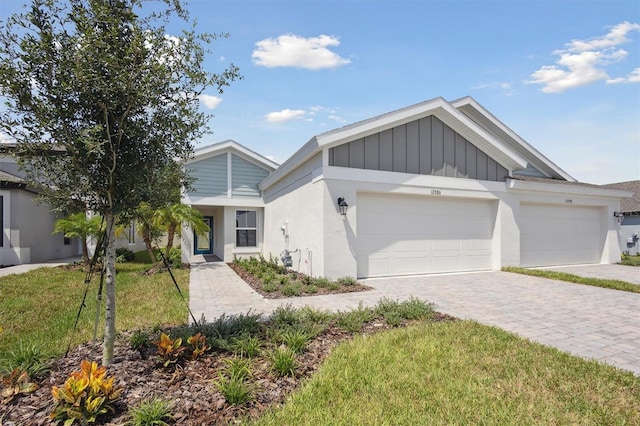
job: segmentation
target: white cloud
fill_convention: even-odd
[[[471,90],[485,90],[483,89],[501,90],[505,96],[511,96],[515,93],[510,82],[499,82],[495,81],[497,82],[482,83],[472,87]]]
[[[566,44],[566,49],[557,50],[552,53],[560,56],[555,65],[545,65],[530,75],[532,79],[525,82],[531,84],[544,84],[542,91],[546,93],[559,93],[569,89],[586,85],[602,80],[608,83],[633,82],[637,81],[636,72],[632,72],[627,78],[611,78],[605,69],[607,65],[621,61],[629,55],[627,51],[615,46],[632,41],[626,36],[631,32],[640,30],[640,24],[624,22],[613,27],[608,33],[603,36],[586,40],[574,40]]]
[[[222,102],[222,98],[215,96],[205,94],[201,94],[200,96],[199,94],[199,100],[209,109],[214,109]]]
[[[267,122],[272,123],[281,123],[304,118],[305,114],[306,114],[304,110],[297,110],[285,109],[280,111],[268,113],[266,117]]]
[[[333,68],[350,63],[348,59],[343,58],[336,53],[331,51],[329,47],[337,46],[341,43],[337,37],[322,35],[316,37],[306,38],[291,34],[285,34],[278,37],[265,39],[257,42],[256,47],[252,54],[254,64],[269,68],[282,67],[294,67],[315,70],[326,68]]]
[[[635,69],[626,77],[619,77],[614,79],[610,79],[606,81],[607,84],[630,83],[640,83],[640,67],[639,67]]]
[[[0,132],[0,144],[5,143],[10,143],[14,142],[13,138],[3,132]]]

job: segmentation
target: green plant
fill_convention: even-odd
[[[400,325],[403,319],[412,320],[425,319],[434,314],[433,305],[412,297],[408,300],[401,302],[387,298],[380,299],[375,308],[376,314],[383,316],[388,324],[392,326]]]
[[[253,398],[251,385],[242,380],[226,377],[222,375],[219,375],[219,379],[212,384],[223,394],[228,403],[234,405],[240,405],[249,401]]]
[[[37,384],[33,383],[27,371],[17,368],[16,368],[7,375],[1,376],[0,385],[0,394],[3,403],[8,403],[16,396],[20,394],[25,394],[33,392],[38,389]]]
[[[350,332],[359,332],[364,324],[374,318],[373,310],[363,307],[361,302],[357,308],[347,312],[338,312],[336,323],[341,327]]]
[[[295,308],[290,304],[286,304],[278,307],[274,310],[270,317],[271,323],[277,327],[285,325],[293,325],[299,323],[301,320],[299,310]]]
[[[358,283],[356,279],[350,276],[345,276],[337,279],[336,281],[339,285],[344,286],[352,286],[357,284]]]
[[[191,357],[190,355],[191,360],[195,360],[202,355],[212,347],[206,344],[206,337],[199,332],[194,335],[189,337],[187,341],[190,347]]]
[[[262,290],[269,293],[277,291],[279,288],[280,287],[276,284],[271,282],[267,283],[266,283],[262,286]]]
[[[235,354],[243,356],[254,357],[259,354],[260,350],[263,345],[262,341],[260,338],[252,336],[248,334],[244,334],[236,338],[233,338],[231,343],[230,348]]]
[[[340,290],[341,286],[340,284],[335,282],[331,282],[328,286],[327,288],[332,291]]]
[[[122,247],[116,249],[116,257],[121,258],[122,258],[123,262],[122,263],[126,262],[130,262],[134,261],[135,257],[135,253],[131,250],[127,248]]]
[[[298,354],[302,353],[310,339],[310,336],[305,331],[298,329],[290,329],[281,333],[278,339],[294,352]]]
[[[109,412],[115,413],[114,404],[123,390],[113,386],[114,377],[106,378],[106,367],[98,367],[97,363],[84,360],[81,363],[81,370],[73,372],[61,389],[53,385],[52,394],[56,405],[51,415],[52,420],[57,424],[63,421],[65,426],[72,425],[76,420],[83,424],[94,423],[98,417]]]
[[[142,358],[146,360],[148,357],[148,349],[151,343],[149,337],[147,333],[141,330],[136,330],[129,339],[129,343],[132,349],[137,350],[140,354]]]
[[[166,253],[166,248],[160,248],[160,252],[165,258],[169,264],[173,268],[182,268],[182,257],[180,248],[172,247],[169,252],[168,257]]]
[[[318,287],[314,285],[306,285],[302,287],[303,292],[310,294],[314,294],[318,292]]]
[[[301,295],[302,290],[300,284],[295,283],[293,284],[286,284],[282,289],[283,296],[284,295],[288,297]]]
[[[215,342],[221,339],[225,340],[245,334],[256,334],[261,330],[262,324],[261,325],[262,314],[249,312],[247,314],[231,315],[223,314],[214,321],[209,323],[203,318],[196,327],[206,336],[208,341]]]
[[[286,275],[281,275],[277,277],[278,282],[282,285],[285,286],[289,284],[290,280],[288,276]]]
[[[272,370],[279,376],[294,376],[298,365],[295,352],[291,349],[286,347],[279,347],[267,354],[267,357],[271,363]]]
[[[225,359],[222,361],[226,364],[225,369],[226,374],[227,372],[228,377],[232,379],[245,380],[252,375],[251,370],[251,360],[236,356],[234,357]]]
[[[45,353],[41,345],[33,344],[26,344],[22,341],[19,341],[15,348],[0,356],[0,374],[5,373],[10,373],[17,369],[26,372],[30,378],[39,378],[45,375],[49,370],[48,356]]]
[[[321,288],[328,288],[331,284],[331,280],[325,277],[318,277],[313,280],[313,284]]]
[[[171,413],[171,404],[167,401],[161,399],[157,397],[143,400],[136,406],[129,410],[129,415],[133,418],[126,424],[133,426],[168,426],[170,421],[174,419]]]
[[[169,335],[162,333],[159,340],[153,342],[157,349],[158,355],[161,359],[163,366],[167,367],[178,362],[182,354],[186,348],[182,347],[182,338],[177,338],[172,340]]]

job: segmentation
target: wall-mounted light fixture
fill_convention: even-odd
[[[340,215],[344,215],[343,216],[347,214],[348,205],[344,198],[345,197],[339,197],[337,201],[338,205],[338,208]]]
[[[622,221],[624,217],[624,213],[616,211],[614,211],[613,214],[614,217],[618,219],[619,222],[623,222]]]

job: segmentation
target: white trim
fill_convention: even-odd
[[[233,206],[240,207],[244,206],[249,207],[264,207],[264,202],[262,197],[250,198],[229,198],[225,196],[219,197],[208,197],[188,196],[189,195],[182,197],[182,203],[197,207],[202,207],[209,206],[213,207],[218,206]]]
[[[245,157],[250,161],[254,162],[259,166],[267,169],[271,171],[276,169],[279,165],[275,162],[232,140],[225,140],[227,141],[220,142],[196,149],[192,157],[183,163],[186,165],[206,159],[223,153],[229,150],[234,151],[240,155]]]
[[[232,198],[232,174],[233,176],[232,169],[232,154],[229,150],[229,152],[227,152],[227,198]]]
[[[259,227],[259,213],[257,209],[245,208],[240,207],[235,209],[235,219],[236,223],[234,227],[234,249],[238,249],[242,250],[249,249],[253,249],[257,250],[260,248]],[[255,231],[255,246],[238,246],[237,235],[237,230],[242,230]],[[238,212],[255,212],[255,227],[238,227],[237,223],[238,217]]]
[[[11,191],[0,190],[0,194],[3,198],[2,212],[0,210],[0,214],[2,214],[2,226],[0,237],[2,240],[2,245],[0,245],[0,249],[8,249],[11,245],[11,240],[10,207],[11,203],[10,198]],[[5,233],[7,237],[5,240]]]
[[[325,151],[335,146],[431,115],[435,116],[484,152],[508,170],[517,170],[526,168],[528,161],[501,140],[491,134],[441,97],[439,97],[376,117],[318,135],[311,139],[276,170],[262,181],[259,186],[261,190],[267,189],[288,174],[321,149]],[[323,152],[323,162],[327,161],[328,153]]]
[[[630,191],[617,190],[606,188],[592,187],[575,185],[558,183],[551,183],[524,181],[507,178],[507,189],[512,190],[543,192],[558,194],[570,194],[610,198],[617,199],[631,197],[634,193]]]

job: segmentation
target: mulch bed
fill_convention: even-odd
[[[127,410],[147,398],[157,396],[172,403],[172,412],[176,424],[189,426],[234,424],[246,418],[256,419],[267,409],[279,406],[289,394],[300,387],[317,369],[338,343],[350,340],[357,334],[373,334],[390,328],[382,319],[378,318],[366,324],[359,333],[351,333],[333,325],[309,342],[304,353],[298,356],[299,366],[296,377],[277,378],[271,371],[269,363],[262,357],[254,358],[251,381],[256,387],[253,400],[241,406],[229,405],[222,395],[212,384],[223,370],[224,362],[231,354],[223,352],[209,352],[199,359],[172,370],[167,370],[158,365],[157,359],[152,352],[147,360],[142,359],[139,353],[129,347],[130,332],[118,337],[115,350],[116,357],[113,364],[108,367],[106,376],[115,376],[117,385],[124,388],[114,416],[95,424],[110,425],[120,425],[128,421]],[[56,360],[48,377],[39,383],[40,388],[33,393],[17,397],[9,403],[0,404],[0,425],[5,426],[32,425],[51,425],[49,415],[54,406],[51,394],[51,386],[62,386],[72,371],[79,370],[81,360],[86,359],[101,362],[101,346],[99,342],[91,342],[76,347],[66,357]],[[437,313],[433,321],[452,321],[456,318]]]
[[[264,297],[270,299],[276,299],[294,297],[314,296],[319,295],[349,293],[367,291],[373,288],[359,283],[348,286],[342,286],[338,289],[332,290],[328,288],[316,287],[316,293],[306,293],[303,291],[299,296],[289,296],[284,294],[280,289],[270,292],[264,291],[263,286],[264,284],[262,280],[249,273],[241,267],[233,263],[228,263],[228,266],[241,278],[258,293]],[[295,280],[300,280],[306,275],[291,270],[287,273]]]

